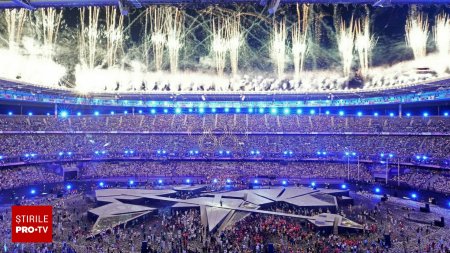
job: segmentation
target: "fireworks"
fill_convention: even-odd
[[[166,27],[167,33],[167,47],[169,51],[169,55],[170,69],[172,73],[176,73],[178,70],[179,52],[182,47],[181,39],[183,31],[184,23],[184,13],[177,8],[173,7],[169,7],[167,11],[168,11],[167,16],[167,29]]]
[[[360,69],[362,76],[366,77],[368,75],[370,62],[369,62],[371,51],[374,46],[376,42],[374,38],[370,34],[369,22],[369,18],[367,17],[364,19],[355,21],[355,46],[358,53],[360,65]]]
[[[117,7],[106,7],[106,29],[105,33],[106,37],[106,58],[108,67],[112,67],[116,63],[117,57],[117,52],[120,47],[122,47],[123,39],[123,15],[117,15]]]
[[[276,72],[279,78],[283,77],[285,65],[286,38],[286,22],[284,18],[283,20],[278,23],[274,21],[273,26],[272,34],[271,55],[273,62],[273,63],[276,67]]]
[[[355,32],[354,34],[353,19],[352,17],[349,27],[347,27],[345,21],[341,20],[340,28],[337,34],[338,48],[341,55],[341,59],[343,68],[343,74],[346,78],[350,76],[353,58],[354,42]]]
[[[297,5],[297,17],[298,21],[292,28],[292,50],[294,61],[294,67],[295,71],[294,76],[295,80],[299,80],[304,67],[304,60],[308,49],[307,40],[308,25],[309,7],[308,5],[304,4],[302,10],[302,17],[300,17],[300,11],[298,3]]]
[[[428,20],[427,16],[422,13],[417,13],[416,15],[412,14],[408,17],[405,28],[406,32],[406,37],[407,45],[412,49],[414,56],[416,60],[420,59],[426,56],[426,49],[429,32],[428,31]]]
[[[24,9],[5,9],[4,11],[4,15],[7,26],[8,36],[8,45],[10,50],[14,50],[14,51],[18,49],[22,36],[24,24],[25,23],[28,11]]]
[[[52,55],[54,54],[56,42],[57,42],[57,37],[59,30],[61,22],[63,10],[59,11],[53,8],[44,8],[40,10],[42,19],[43,42],[44,46],[44,57],[49,58],[47,59],[52,59]]]
[[[99,17],[100,9],[99,7],[89,7],[85,8],[80,8],[80,21],[79,44],[79,58],[82,66],[85,66],[92,70],[95,66],[95,62],[97,53],[97,46],[99,39],[100,35],[98,27],[98,21]],[[85,19],[86,9],[88,14],[88,26],[86,27],[85,23]]]
[[[226,31],[227,33],[226,26],[226,19],[222,18],[212,19],[212,37],[211,50],[214,54],[214,60],[217,73],[221,77],[223,74],[226,62],[226,56],[228,49],[227,44]]]
[[[436,17],[435,22],[436,23],[434,27],[434,37],[437,49],[440,57],[443,61],[447,62],[447,66],[450,66],[448,62],[450,51],[450,19],[448,15],[446,14],[441,14]]]
[[[232,71],[233,76],[237,76],[239,71],[238,69],[239,53],[239,49],[241,45],[242,35],[241,29],[240,26],[240,14],[238,13],[234,13],[234,16],[231,17],[228,23],[227,36],[227,42],[230,54],[231,69]]]
[[[156,71],[162,71],[164,49],[166,41],[166,30],[165,32],[166,24],[165,26],[166,18],[166,8],[164,7],[151,6],[146,9],[145,21],[146,37],[148,36],[147,31],[147,24],[151,25],[150,26],[150,42],[152,46],[153,50],[154,64]],[[146,49],[146,55],[149,53]]]

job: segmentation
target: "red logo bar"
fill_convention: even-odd
[[[52,206],[12,206],[12,222],[11,226],[12,230],[12,243],[52,243]]]

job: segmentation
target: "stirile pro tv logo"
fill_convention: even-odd
[[[12,243],[52,243],[52,206],[12,206]]]

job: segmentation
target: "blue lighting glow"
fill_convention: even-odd
[[[203,114],[205,112],[204,108],[199,108],[199,113]]]
[[[259,113],[262,113],[260,114],[264,113],[265,109],[263,108],[259,108]],[[276,109],[275,108],[275,110],[276,110]]]
[[[192,113],[193,111],[192,107],[191,109],[190,107],[188,110],[189,113]]]
[[[102,187],[104,187],[104,182],[99,182],[99,186]]]
[[[424,114],[423,112],[423,117],[428,117],[429,115],[426,111]]]
[[[361,117],[362,116],[362,112],[358,112],[357,115],[357,116]]]
[[[382,190],[378,187],[376,188],[375,189],[375,193],[380,193],[381,191]]]
[[[411,116],[411,113],[406,113],[406,116],[409,117]]]
[[[374,114],[375,117],[378,117],[379,115],[378,111],[377,113],[376,111]]]
[[[258,184],[258,180],[256,179],[254,179],[254,184]]]
[[[226,183],[230,184],[232,182],[231,179],[226,179]]]
[[[69,190],[73,189],[72,188],[72,187],[69,183],[67,186],[66,184],[66,189]]]
[[[229,112],[229,108],[227,106],[224,110],[224,112],[228,113]]]
[[[339,115],[342,116],[344,115],[344,111],[339,111]]]
[[[354,152],[351,153],[353,154],[351,155],[356,156],[356,153]]]
[[[77,116],[81,116],[82,115],[81,112],[77,112]]]
[[[412,199],[416,199],[417,198],[417,194],[416,193],[412,193],[411,196]]]
[[[238,114],[239,112],[240,114],[241,110],[240,108],[236,108],[235,110]]]
[[[34,113],[30,112],[29,111],[28,116],[32,116],[33,114]]]
[[[328,153],[324,151],[324,152],[321,153],[324,155],[326,155]]]
[[[181,108],[176,108],[175,111],[176,114],[180,114],[182,112]]]
[[[162,111],[167,114],[168,113],[168,109],[166,108]]]
[[[100,153],[105,154],[106,154],[106,151],[103,151]]]
[[[124,114],[128,114],[128,111],[124,111]]]
[[[36,190],[35,189],[31,189],[30,193],[33,195],[36,194]]]
[[[379,156],[384,157],[384,153],[380,153],[382,154]]]
[[[211,112],[214,113],[216,112],[216,108],[211,108]]]
[[[217,179],[213,179],[213,183],[217,183],[219,181]]]
[[[315,110],[313,109],[311,109],[310,112],[311,115],[314,115],[315,114]]]
[[[347,189],[347,185],[346,184],[342,184],[341,187],[343,189]]]
[[[284,108],[283,112],[285,115],[289,115],[290,113],[290,109],[288,108]]]
[[[163,183],[163,180],[162,179],[158,179],[158,183],[161,184]]]
[[[95,116],[99,116],[99,112],[97,111],[95,111],[94,114]]]
[[[311,182],[311,186],[314,187],[316,186],[316,182]]]
[[[231,153],[228,149],[226,152],[227,156],[228,155]]]
[[[390,118],[391,117],[394,117],[395,115],[395,114],[391,112],[392,113],[389,113]]]
[[[302,114],[303,113],[302,109],[297,109],[297,114]]]
[[[389,154],[389,156],[391,159],[394,155],[393,154]]]
[[[11,116],[13,115],[13,112],[8,112],[8,115]]]
[[[417,160],[420,160],[421,158],[420,154],[419,156],[418,154],[416,157]]]
[[[422,158],[424,160],[426,160],[428,157],[424,155]]]
[[[116,113],[113,111],[111,111],[110,114],[113,115]]]
[[[256,154],[259,155],[260,153],[260,151],[258,150],[256,150]]]
[[[253,113],[253,108],[248,108],[248,112],[251,113]]]
[[[141,110],[139,110],[138,113],[141,114],[144,112]]]
[[[191,183],[191,180],[190,179],[186,179],[186,183],[189,183],[187,184]]]
[[[4,159],[3,158],[2,154],[1,156],[0,154],[0,160]]]
[[[277,108],[272,108],[270,112],[272,113],[270,114],[277,114],[278,110],[277,112]]]
[[[155,109],[151,109],[150,113],[151,111],[151,114],[156,114],[156,110]]]
[[[349,152],[345,152],[345,155],[348,156],[349,156]]]
[[[100,151],[95,151],[95,155],[96,153],[98,156],[99,152]]]
[[[66,111],[61,111],[60,114],[61,117],[64,118],[68,117],[68,112]]]
[[[331,114],[329,113],[331,112],[327,110],[325,113],[327,115]]]
[[[134,180],[129,180],[129,185],[134,185],[135,181],[134,183]]]
[[[223,151],[221,150],[220,149],[219,154],[223,154]]]
[[[447,113],[446,111],[444,114],[445,117],[448,117],[449,115],[448,111]]]
[[[62,156],[64,153],[63,152],[59,152],[59,156]]]
[[[287,185],[287,181],[285,180],[283,180],[282,183],[282,185]]]

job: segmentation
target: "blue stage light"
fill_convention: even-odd
[[[265,109],[263,108],[259,108],[259,113],[264,113]]]
[[[283,155],[287,155],[287,151],[282,152],[285,154]]]
[[[411,196],[412,199],[416,199],[417,198],[417,194],[416,193],[412,193]]]
[[[220,149],[219,154],[221,154],[222,156],[223,152],[222,149],[221,151]]]
[[[163,180],[162,179],[158,179],[158,183],[161,184],[163,183]]]
[[[204,108],[199,108],[199,113],[203,114],[205,112]]]
[[[445,117],[448,117],[449,115],[448,111],[447,113],[446,111],[444,114]]]
[[[411,113],[406,113],[406,116],[409,117],[411,116]]]
[[[166,108],[162,111],[167,114],[168,113],[168,109]]]
[[[186,183],[189,183],[187,184],[191,183],[191,180],[190,179],[186,179]]]
[[[104,187],[104,182],[99,182],[99,186],[102,187]]]
[[[316,182],[311,182],[311,186],[314,187],[316,186]]]
[[[252,150],[250,153],[253,155],[255,154],[255,151]]]
[[[113,111],[111,111],[110,114],[113,115],[116,113]]]
[[[129,180],[129,185],[134,185],[134,180]]]
[[[66,153],[70,156],[71,154],[72,156],[72,152],[70,151]]]
[[[176,108],[175,111],[176,114],[180,114],[182,112],[181,108]]]
[[[394,155],[393,154],[389,154],[389,156],[391,159]]]
[[[260,153],[260,151],[258,150],[256,150],[256,154],[259,155]]]
[[[106,151],[103,151],[100,153],[105,154],[106,154]]]
[[[284,114],[286,115],[290,114],[290,109],[288,108],[284,108],[283,111]]]
[[[68,117],[68,115],[69,115],[67,111],[61,111],[60,114],[61,117],[64,118]]]
[[[425,160],[428,158],[428,157],[424,155],[423,157],[422,155],[422,159]]]
[[[124,114],[128,114],[128,111],[124,111]]]
[[[226,183],[230,184],[232,182],[231,179],[226,179]]]
[[[72,188],[72,187],[69,183],[67,186],[66,184],[66,189],[69,190],[73,189]]]
[[[33,114],[34,113],[30,112],[29,111],[28,116],[32,116]]]
[[[328,153],[324,151],[324,152],[321,153],[324,155],[326,155]]]
[[[374,114],[375,117],[378,117],[379,115],[378,111],[377,113],[376,111]]]
[[[345,155],[348,156],[349,156],[349,152],[345,152]]]
[[[227,150],[226,153],[228,156],[231,152]]]
[[[2,160],[4,158],[1,154],[0,156],[0,160]]]
[[[342,184],[341,187],[343,189],[347,189],[347,185],[346,184]]]
[[[213,179],[213,183],[217,183],[219,181],[217,179]]]
[[[81,116],[82,115],[81,112],[77,112],[77,116]]]
[[[94,114],[95,116],[99,116],[99,112],[97,111],[95,111]]]
[[[423,117],[428,117],[429,115],[426,111],[424,114],[423,112]]]
[[[277,108],[271,108],[270,112],[272,113],[270,114],[277,114],[278,111]]]
[[[256,179],[255,178],[253,182],[255,183],[253,184],[258,184],[258,180]]]
[[[285,180],[283,180],[282,183],[282,185],[287,185],[287,181]]]
[[[384,153],[381,153],[380,156],[383,157],[384,157]]]
[[[150,113],[151,111],[151,114],[156,114],[156,109],[151,109]]]
[[[391,117],[394,117],[395,115],[395,114],[391,112],[392,113],[389,113],[390,118]]]
[[[239,108],[237,108],[235,109],[236,113],[240,113],[241,111],[241,109]]]
[[[418,154],[416,157],[417,160],[420,160],[421,158],[420,154],[419,156]]]
[[[59,152],[59,156],[62,156],[64,153],[63,152]]]
[[[134,151],[132,150],[128,151],[131,153],[129,154],[134,154]]]
[[[357,115],[357,116],[361,117],[362,116],[362,112],[358,112]]]
[[[166,151],[164,150],[161,151],[163,152],[161,153],[166,154]]]
[[[8,115],[11,116],[13,115],[13,112],[8,112]]]
[[[327,115],[331,114],[329,113],[331,112],[327,110],[325,113]]]
[[[381,189],[377,187],[376,189],[375,187],[375,193],[380,193],[381,191]]]
[[[315,114],[315,110],[313,109],[311,109],[310,112],[311,115],[314,115]]]
[[[100,151],[95,151],[95,155],[96,153],[98,156],[99,152]]]
[[[317,151],[317,155],[321,155],[322,153],[319,151]]]
[[[224,110],[224,112],[228,113],[229,112],[229,108],[227,106]]]
[[[127,154],[130,152],[127,150],[125,150],[124,153]]]
[[[216,112],[216,108],[211,108],[211,112],[214,113]]]
[[[352,156],[356,156],[356,152],[352,152]]]
[[[344,111],[339,111],[339,115],[342,116],[344,116]]]
[[[302,112],[302,109],[297,109],[297,114],[302,114],[303,110]]]
[[[192,107],[191,109],[190,107],[188,110],[189,113],[192,113],[193,111]]]
[[[254,109],[252,108],[248,108],[248,113],[253,113]]]
[[[36,190],[35,189],[31,189],[30,193],[33,195],[36,194]]]

